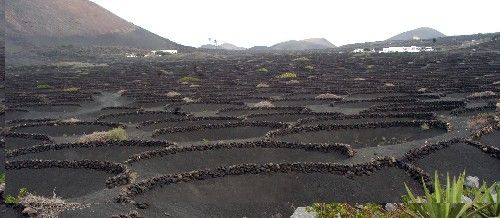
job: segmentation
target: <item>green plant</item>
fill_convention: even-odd
[[[127,135],[126,131],[122,128],[115,128],[113,129],[108,131],[100,132],[95,132],[91,134],[80,137],[79,142],[83,142],[102,141],[119,141],[126,140],[128,136]]]
[[[318,218],[326,218],[349,217],[363,218],[365,217],[369,218],[376,217],[401,217],[402,213],[399,209],[394,212],[389,212],[383,209],[382,205],[378,204],[370,203],[362,205],[354,205],[346,203],[316,203],[306,209],[309,212],[316,212]]]
[[[53,87],[45,83],[38,83],[36,87],[38,89],[52,89]]]
[[[482,187],[475,191],[475,195],[474,199],[478,199],[478,201],[472,205],[478,210],[480,215],[486,217],[500,217],[500,184],[494,183],[490,188],[485,184],[482,185]]]
[[[435,217],[451,218],[468,217],[479,212],[479,209],[473,208],[473,204],[479,200],[476,197],[472,203],[462,203],[462,197],[465,193],[464,188],[465,173],[462,173],[457,180],[454,176],[452,182],[447,174],[446,186],[442,188],[439,177],[437,172],[435,172],[433,188],[435,192],[431,193],[425,184],[425,182],[423,182],[425,197],[415,196],[405,183],[405,186],[407,191],[407,195],[403,197],[403,200],[407,209],[405,211],[409,216],[414,217],[434,218]]]
[[[27,188],[21,188],[17,196],[7,195],[5,198],[5,203],[8,204],[19,204],[24,197],[28,194],[28,192]]]
[[[195,77],[190,76],[186,76],[181,78],[177,81],[180,83],[195,83],[200,81],[201,80]]]
[[[277,75],[277,78],[282,79],[292,79],[297,78],[297,74],[293,72],[283,72],[285,73],[281,73],[278,77]]]
[[[264,68],[260,68],[256,71],[259,72],[267,73],[268,71],[268,69]]]
[[[65,92],[78,92],[80,89],[81,88],[75,87],[69,87],[62,90]]]
[[[0,173],[0,184],[6,183],[5,182],[5,174],[4,173]]]

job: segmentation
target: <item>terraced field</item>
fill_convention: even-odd
[[[404,182],[416,190],[422,190],[421,177],[428,181],[437,169],[444,176],[447,172],[457,174],[464,171],[488,182],[500,181],[500,145],[498,123],[487,129],[476,129],[471,123],[479,113],[497,113],[500,90],[500,67],[497,53],[460,51],[411,54],[381,54],[359,55],[316,52],[293,54],[234,55],[221,59],[161,61],[147,60],[130,62],[118,61],[105,66],[82,68],[63,66],[39,66],[9,68],[5,99],[6,107],[2,116],[6,125],[2,134],[7,178],[6,194],[15,194],[24,186],[34,194],[51,197],[54,193],[67,201],[86,205],[80,209],[61,212],[60,217],[108,217],[136,210],[145,217],[269,217],[290,216],[296,207],[309,205],[314,202],[344,201],[349,202],[399,202],[404,192]],[[127,137],[112,141],[94,140],[89,136],[96,132],[105,132],[117,128],[125,129]],[[294,72],[296,77],[283,78],[283,72]]]

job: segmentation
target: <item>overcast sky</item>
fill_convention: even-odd
[[[339,1],[317,0],[247,0],[243,1],[231,0],[91,0],[127,20],[135,24],[171,40],[182,44],[196,47],[208,43],[208,37],[216,39],[220,42],[229,42],[239,46],[248,47],[259,45],[269,46],[279,42],[288,40],[323,37],[327,39],[336,45],[341,45],[360,42],[384,40],[399,33],[420,27],[432,27],[447,35],[458,35],[479,33],[500,32],[500,0],[418,0],[411,1],[401,0],[347,0]]]

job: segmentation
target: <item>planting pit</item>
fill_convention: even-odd
[[[163,112],[157,111],[145,111],[141,112],[136,112],[124,113],[110,114],[98,117],[97,120],[102,121],[108,122],[131,123],[138,123],[146,121],[155,120],[160,120],[172,118],[181,118],[186,116],[186,114],[180,113]]]
[[[278,107],[303,107],[313,105],[328,105],[334,99],[322,99],[324,100],[318,99],[313,99],[290,100],[286,100],[274,101],[273,104]]]
[[[12,151],[12,153],[9,158],[11,160],[27,160],[31,159],[44,160],[98,160],[105,161],[122,162],[126,160],[131,156],[135,154],[141,153],[146,151],[158,149],[168,145],[162,142],[134,141],[119,141],[117,142],[96,142],[86,143],[64,144],[56,144],[46,145]]]
[[[479,140],[482,143],[486,145],[494,146],[495,147],[500,148],[500,130],[496,130],[492,132],[481,136]]]
[[[64,113],[73,112],[77,111],[81,109],[81,106],[77,104],[63,104],[59,105],[39,105],[27,107],[28,110],[34,112],[47,112],[54,113],[52,112]]]
[[[221,124],[231,122],[238,122],[242,120],[238,118],[228,117],[191,117],[189,118],[178,118],[154,121],[149,121],[137,124],[139,129],[147,131],[151,131],[157,129],[167,128],[182,127],[186,127],[203,125],[214,124]]]
[[[267,142],[248,142],[250,143],[236,144],[200,145],[193,148],[167,148],[135,155],[137,160],[133,157],[129,165],[131,169],[139,173],[141,177],[150,177],[162,174],[180,173],[197,169],[215,168],[218,167],[246,163],[253,163],[262,164],[272,162],[334,162],[349,158],[341,146],[304,145]]]
[[[274,107],[270,108],[233,108],[220,110],[217,114],[221,116],[239,117],[240,116],[255,114],[260,114],[281,113],[298,113],[307,110],[307,109],[300,107]]]
[[[430,126],[429,129],[425,129],[411,122],[407,123],[381,123],[353,125],[323,125],[303,127],[298,127],[271,134],[272,140],[279,141],[299,143],[345,143],[351,145],[354,149],[359,148],[381,146],[399,144],[417,140],[430,138],[447,132],[447,130]]]
[[[217,125],[205,125],[182,128],[171,128],[155,130],[153,133],[153,137],[162,140],[166,140],[172,142],[208,142],[213,141],[234,140],[251,139],[263,137],[270,131],[284,126],[283,124],[275,123],[252,123],[241,122],[237,123],[228,123]]]
[[[301,119],[309,118],[317,116],[321,116],[321,114],[316,115],[312,113],[276,113],[272,114],[256,114],[250,115],[246,117],[245,121],[256,122],[263,121],[278,122],[282,122],[287,123],[296,122]],[[325,116],[327,115],[322,115]]]
[[[280,173],[249,174],[199,180],[166,185],[160,188],[156,188],[134,198],[135,202],[147,202],[152,206],[148,209],[143,211],[145,215],[153,217],[160,216],[163,211],[169,211],[170,215],[175,217],[182,216],[195,217],[199,216],[210,217],[269,217],[280,214],[284,217],[290,216],[296,206],[309,205],[316,202],[397,202],[401,202],[401,197],[405,192],[404,183],[408,184],[413,190],[420,190],[419,181],[413,179],[402,170],[395,167],[388,167],[377,171],[370,175],[348,177],[330,173],[300,173],[296,172]]]
[[[377,105],[382,103],[374,102],[333,102],[335,103],[320,105],[314,105],[308,106],[308,108],[315,112],[336,112],[350,115],[351,114],[356,114],[360,113],[360,112],[368,109],[372,106]]]
[[[10,133],[12,134],[7,134],[3,136],[5,141],[5,148],[9,150],[22,148],[35,146],[36,145],[51,143],[51,141],[49,137],[45,135],[24,134],[16,133]]]
[[[217,111],[226,108],[243,107],[243,103],[239,104],[235,103],[234,104],[224,103],[207,103],[199,102],[201,103],[196,103],[182,104],[178,105],[174,104],[168,106],[167,109],[175,108],[179,107],[181,111],[191,113],[202,112],[213,111]]]
[[[500,159],[492,156],[482,151],[481,149],[466,143],[453,143],[448,146],[432,152],[428,154],[422,154],[421,158],[412,159],[411,163],[422,169],[430,175],[434,175],[436,169],[444,180],[447,172],[451,175],[458,175],[465,171],[467,175],[479,177],[482,180],[486,181],[490,184],[496,181],[500,181]]]
[[[119,127],[123,127],[119,124],[115,123],[91,122],[51,122],[47,123],[39,123],[35,124],[18,126],[13,128],[16,132],[32,134],[43,134],[54,137],[63,137],[90,134],[94,132],[105,131]]]
[[[307,126],[328,125],[348,125],[366,123],[392,122],[396,122],[401,121],[403,122],[412,121],[416,119],[410,117],[404,118],[393,117],[377,118],[344,118],[346,119],[339,118],[335,118],[331,119],[331,118],[326,117],[323,119],[317,119],[300,123],[300,126]]]
[[[84,195],[104,189],[108,186],[108,181],[116,181],[113,176],[123,172],[123,168],[115,164],[104,162],[100,162],[83,161],[79,162],[57,161],[15,161],[6,163],[6,182],[8,185],[5,192],[8,194],[16,195],[20,188],[27,188],[30,193],[47,197],[52,197],[54,193],[63,198],[70,198]]]

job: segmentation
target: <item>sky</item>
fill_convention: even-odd
[[[325,38],[337,46],[353,43],[384,40],[405,31],[421,27],[431,27],[447,35],[462,35],[479,33],[500,32],[500,14],[498,10],[500,6],[500,1],[495,0],[337,0],[213,0],[91,0],[126,20],[161,36],[181,44],[196,47],[209,43],[209,38],[216,39],[220,43],[227,42],[243,47],[262,46],[269,46],[284,41],[311,38]]]

